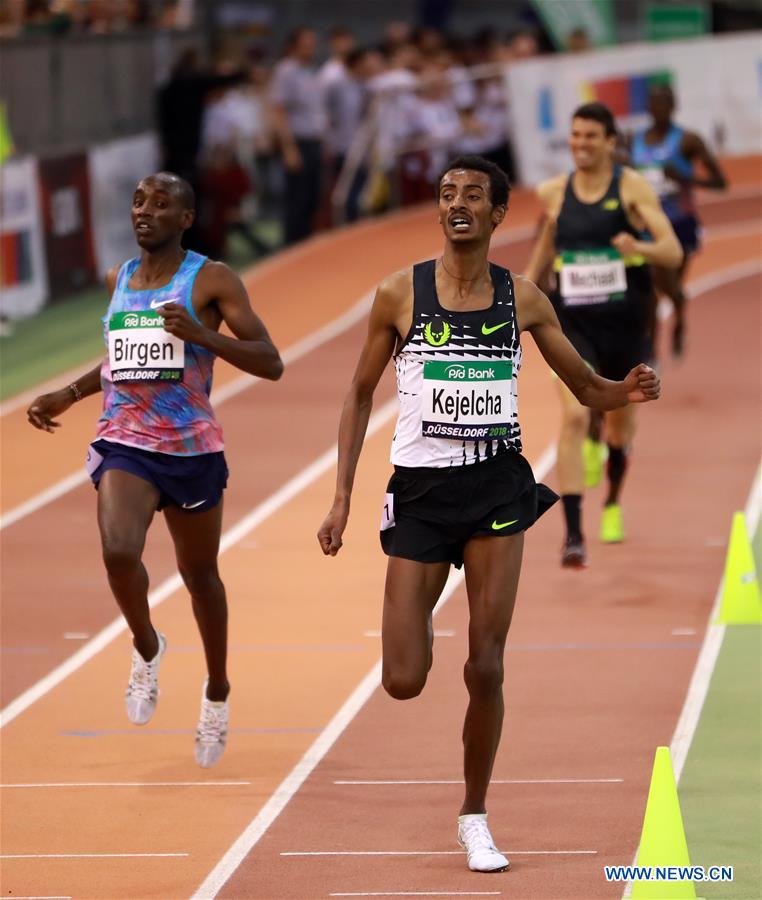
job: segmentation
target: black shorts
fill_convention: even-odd
[[[700,239],[701,229],[700,223],[695,215],[687,215],[671,222],[674,231],[682,247],[683,251],[686,256],[696,252],[699,248],[701,243]]]
[[[648,359],[650,355],[646,335],[640,322],[634,322],[629,326],[621,326],[602,327],[601,323],[594,324],[578,320],[570,321],[566,318],[561,324],[565,335],[583,359],[600,375],[605,378],[618,381],[623,380],[632,368]]]
[[[536,483],[530,465],[519,452],[508,451],[479,463],[445,469],[396,467],[388,485],[382,521],[381,542],[385,554],[426,563],[447,562],[461,568],[465,544],[475,536],[498,536],[510,535],[527,530],[559,497],[545,485]]]
[[[87,469],[96,489],[103,474],[110,469],[118,469],[129,472],[152,484],[159,492],[158,511],[171,504],[188,512],[199,513],[212,509],[219,504],[223,491],[227,484],[228,470],[223,452],[183,456],[153,452],[104,440],[96,440],[88,449]]]

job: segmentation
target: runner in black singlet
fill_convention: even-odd
[[[389,558],[383,612],[383,686],[397,700],[413,698],[423,690],[432,661],[432,612],[453,565],[465,567],[469,609],[469,654],[464,673],[469,699],[463,733],[466,789],[457,834],[473,871],[503,871],[510,863],[496,848],[487,825],[485,802],[503,722],[503,655],[516,595],[525,532],[557,498],[536,480],[521,452],[517,386],[521,359],[520,332],[530,332],[544,357],[580,403],[605,410],[658,398],[660,380],[648,366],[638,365],[620,381],[606,380],[591,370],[563,335],[551,303],[535,285],[488,261],[491,234],[506,215],[509,186],[504,172],[480,156],[454,159],[438,181],[439,220],[446,240],[442,256],[392,275],[379,286],[370,316],[369,333],[341,416],[336,494],[331,508],[317,535],[324,554],[336,555],[342,544],[355,472],[377,384],[391,357],[395,361],[400,408],[391,457],[395,470],[387,489],[382,515],[381,542]]]
[[[641,175],[629,168],[613,165],[616,131],[612,113],[600,103],[589,103],[575,110],[569,143],[576,169],[539,185],[538,194],[547,216],[527,269],[527,278],[534,279],[552,262],[557,281],[552,300],[565,334],[586,361],[598,374],[617,380],[646,355],[644,340],[651,286],[647,263],[676,267],[682,260],[680,245],[653,189]],[[581,524],[581,500],[585,480],[582,447],[588,433],[589,413],[564,385],[560,383],[563,417],[557,464],[566,521],[567,534],[562,551],[562,565],[576,568],[586,566],[586,551]],[[623,541],[624,533],[619,497],[635,427],[634,407],[629,406],[611,411],[606,417],[609,486],[605,502],[599,537],[608,544]],[[651,234],[652,242],[637,239],[644,230]]]

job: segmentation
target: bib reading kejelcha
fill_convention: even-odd
[[[560,293],[565,305],[578,305],[602,303],[623,299],[627,288],[627,281],[624,260],[617,250],[609,247],[593,250],[564,251],[560,255],[560,268],[559,279]]]
[[[424,362],[422,402],[422,433],[423,437],[470,441],[490,441],[506,437],[510,432],[512,365],[511,361],[497,360],[487,362],[465,361],[448,362],[429,360]]]
[[[114,383],[127,382],[177,382],[183,380],[185,361],[185,342],[164,330],[164,319],[159,313],[151,311],[130,311],[111,314],[108,326],[108,347],[111,376]]]

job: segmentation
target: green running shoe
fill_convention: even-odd
[[[600,540],[604,543],[621,543],[624,539],[624,532],[621,506],[618,504],[611,504],[604,507],[601,520],[600,535]]]
[[[596,487],[600,482],[603,474],[603,466],[608,457],[608,449],[605,443],[594,441],[591,437],[586,437],[583,444],[583,454],[585,481],[585,487],[588,488]]]

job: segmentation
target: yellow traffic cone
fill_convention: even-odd
[[[656,867],[690,866],[689,857],[670,754],[669,747],[657,747],[636,863],[637,866]],[[696,896],[693,881],[634,881],[631,896],[635,900],[693,900]]]
[[[744,512],[735,512],[733,520],[725,567],[721,601],[717,622],[727,624],[749,624],[762,623],[762,603],[760,599],[760,588],[753,555],[746,527]]]

